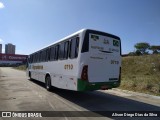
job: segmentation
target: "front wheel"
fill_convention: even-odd
[[[29,80],[32,80],[31,76],[31,72],[29,72]]]
[[[51,80],[50,76],[47,76],[45,80],[45,86],[48,91],[51,91],[52,86],[51,85]]]

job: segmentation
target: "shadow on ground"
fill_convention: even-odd
[[[89,111],[92,111],[97,114],[91,115],[99,116],[109,116],[107,115],[111,113],[115,112],[114,113],[118,112],[121,113],[127,112],[125,113],[136,112],[144,112],[151,111],[149,112],[159,111],[160,114],[160,107],[149,104],[148,104],[134,100],[118,96],[105,93],[104,93],[100,91],[81,92],[67,90],[57,89],[53,89],[51,92],[63,98],[68,100],[73,103],[80,106]],[[32,82],[41,86],[41,87],[45,87],[43,83],[33,80],[32,81]],[[147,117],[150,119],[151,119],[151,117]]]

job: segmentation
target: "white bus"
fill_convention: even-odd
[[[66,37],[52,44],[37,51],[33,53],[28,56],[28,63],[27,74],[30,79],[34,79],[45,83],[46,89],[51,91],[51,87],[64,89],[77,91],[81,91],[104,90],[114,88],[120,86],[121,70],[121,43],[120,38],[114,35],[103,32],[98,31],[89,29],[83,29]]]

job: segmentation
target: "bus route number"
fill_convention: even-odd
[[[120,61],[113,60],[111,60],[111,64],[117,64],[118,66],[119,62]]]
[[[65,64],[64,67],[64,69],[68,70],[72,70],[73,68],[73,64]]]

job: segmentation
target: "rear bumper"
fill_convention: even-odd
[[[115,88],[120,86],[120,82],[119,81],[111,82],[96,82],[92,83],[79,79],[78,78],[77,91],[89,91],[98,90],[102,90],[102,89],[105,85],[106,89],[108,89]]]

